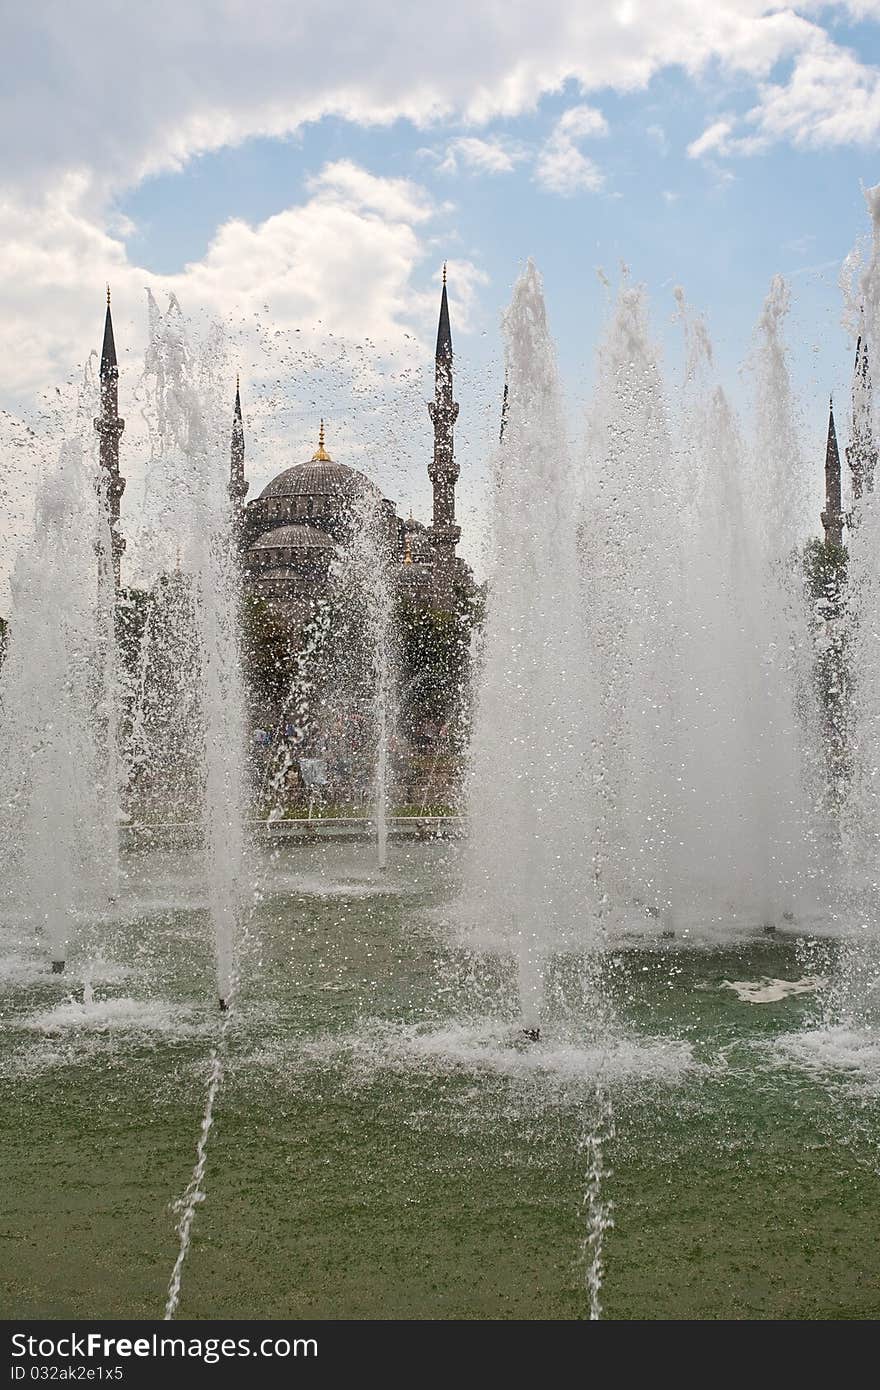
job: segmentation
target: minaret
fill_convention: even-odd
[[[125,479],[119,474],[119,439],[124,429],[125,421],[118,416],[118,369],[110,305],[110,288],[108,284],[105,324],[100,367],[100,416],[93,422],[100,439],[99,449],[100,465],[108,472],[107,501],[111,534],[111,545],[115,590],[119,594],[121,571],[121,557],[126,545],[120,529],[120,500],[125,488]]]
[[[827,545],[841,546],[843,542],[843,516],[841,504],[841,467],[833,413],[833,399],[829,404],[829,417],[826,450],[825,471],[826,507],[820,516],[825,532],[825,540]]]
[[[873,491],[878,452],[873,433],[872,420],[872,385],[868,361],[867,340],[863,322],[857,344],[854,371],[852,397],[852,424],[851,441],[846,450],[846,457],[852,476],[852,496],[855,503],[864,495]]]
[[[454,457],[454,425],[460,408],[453,398],[453,356],[446,283],[446,266],[444,262],[441,302],[435,358],[435,398],[427,407],[434,427],[434,445],[433,460],[428,470],[433,489],[433,524],[429,533],[434,552],[433,579],[433,601],[438,608],[450,609],[456,561],[456,548],[461,532],[455,521],[455,502],[454,489],[460,473]]]
[[[240,381],[237,374],[231,444],[229,493],[233,516],[233,524],[236,540],[239,544],[243,537],[244,499],[248,491],[249,484],[244,475],[244,466],[245,446],[240,395]]]

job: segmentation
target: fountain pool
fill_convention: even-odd
[[[613,1098],[617,1137],[606,1141],[604,1191],[616,1224],[606,1233],[603,1315],[611,1318],[870,1317],[877,1313],[878,1277],[869,1211],[880,1201],[878,1164],[880,1056],[868,1039],[824,1026],[821,989],[752,1005],[730,983],[829,976],[839,947],[833,923],[813,923],[811,939],[741,921],[729,933],[663,940],[650,918],[611,945],[603,977],[618,1023],[598,1047],[562,980],[553,1035],[535,1046],[516,1041],[517,993],[512,964],[468,954],[454,925],[463,848],[437,843],[390,845],[387,870],[378,872],[372,845],[283,846],[256,856],[237,1003],[229,1025],[226,1079],[217,1101],[207,1167],[207,1195],[194,1225],[179,1309],[181,1317],[571,1318],[584,1316],[584,1136],[593,1126],[597,1076]],[[8,918],[2,921],[0,1171],[4,1189],[2,1304],[6,1316],[131,1317],[160,1315],[177,1246],[172,1198],[186,1188],[219,1018],[209,1009],[215,970],[213,931],[200,854],[169,851],[123,856],[119,901],[109,915],[81,919],[64,977],[53,977],[29,935]]]

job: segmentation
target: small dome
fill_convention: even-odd
[[[307,525],[286,525],[264,533],[250,547],[250,552],[282,548],[300,550],[331,550],[335,548],[331,537],[317,528]]]

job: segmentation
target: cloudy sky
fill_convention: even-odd
[[[418,0],[154,0],[147,6],[108,0],[32,0],[5,13],[0,156],[0,438],[8,454],[57,387],[73,381],[100,339],[104,283],[113,286],[123,413],[136,420],[149,286],[160,302],[172,291],[188,314],[221,317],[229,324],[230,354],[243,373],[252,493],[274,470],[311,452],[316,415],[325,414],[336,454],[372,468],[402,508],[426,509],[429,426],[424,401],[442,261],[448,260],[462,409],[460,438],[466,497],[497,426],[500,312],[527,255],[541,268],[574,418],[588,394],[594,349],[622,263],[649,290],[656,333],[675,372],[674,286],[707,318],[721,374],[734,388],[771,275],[779,270],[792,280],[789,338],[807,438],[818,446],[827,391],[845,392],[852,357],[838,284],[843,261],[868,231],[862,187],[880,182],[880,0],[779,4],[750,0],[448,0],[441,6]],[[137,474],[137,429],[126,434],[129,473]],[[381,430],[370,413],[372,390],[387,408]]]

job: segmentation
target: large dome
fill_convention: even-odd
[[[375,506],[390,548],[399,546],[399,522],[393,505],[363,473],[333,460],[325,450],[322,421],[317,451],[309,461],[283,469],[244,510],[242,537],[246,566],[253,590],[281,603],[294,599],[311,600],[326,581],[337,546],[346,546],[355,534],[360,501],[367,499],[371,512]]]
[[[325,450],[324,427],[322,419],[317,451],[309,461],[287,468],[270,481],[260,494],[259,499],[269,501],[285,498],[339,498],[347,500],[372,493],[379,498],[381,494],[365,475],[332,459]]]
[[[379,496],[379,491],[365,475],[343,464],[328,459],[324,461],[313,460],[287,468],[270,481],[259,495],[260,500],[307,496],[330,496],[346,498],[356,497],[371,492]]]

